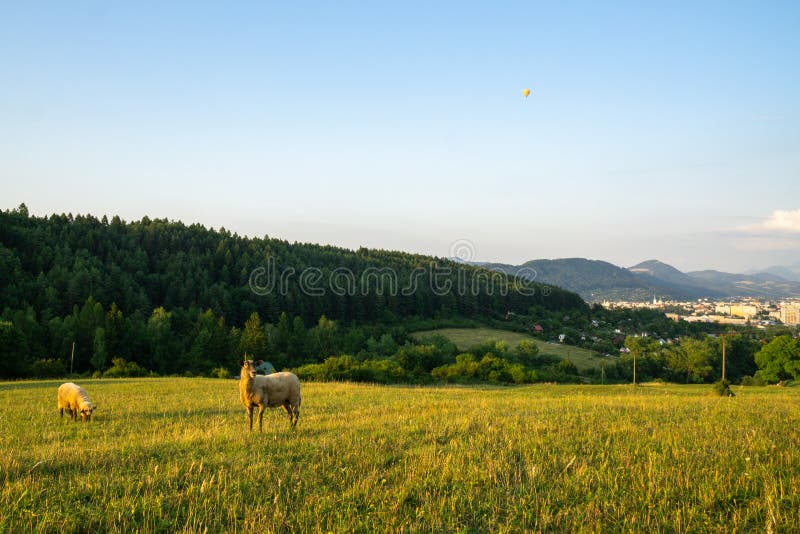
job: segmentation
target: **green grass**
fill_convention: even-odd
[[[795,388],[735,388],[735,399],[711,396],[709,386],[560,386],[431,388],[304,383],[303,406],[297,430],[290,432],[286,415],[273,409],[265,418],[266,433],[248,433],[235,381],[204,379],[133,379],[80,381],[100,408],[88,425],[59,419],[56,411],[56,382],[0,383],[0,532],[144,531],[385,532],[618,532],[690,532],[791,531],[800,523],[800,390]]]
[[[421,331],[410,334],[417,340],[435,333],[442,335],[450,340],[461,350],[466,350],[489,339],[493,339],[507,342],[513,348],[520,340],[529,340],[536,343],[541,354],[551,354],[571,361],[581,370],[593,368],[599,369],[602,359],[598,354],[590,350],[563,344],[549,343],[535,338],[526,334],[491,328],[444,328],[436,330]]]

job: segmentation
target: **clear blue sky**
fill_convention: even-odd
[[[18,2],[0,6],[0,209],[25,203],[35,215],[63,212],[120,215],[129,221],[146,215],[226,227],[241,234],[448,255],[452,241],[467,239],[474,243],[476,260],[516,263],[530,259],[581,256],[627,265],[655,257],[683,269],[714,268],[731,271],[800,261],[800,2],[651,3],[551,2],[277,2],[213,6],[196,3]]]

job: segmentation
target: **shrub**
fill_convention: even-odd
[[[31,366],[31,373],[38,378],[53,378],[65,376],[67,374],[65,364],[60,359],[38,359]]]
[[[435,379],[447,382],[464,383],[486,382],[493,383],[528,383],[536,381],[538,377],[537,373],[529,370],[519,363],[512,363],[491,353],[486,353],[479,361],[470,352],[457,355],[455,363],[441,366],[434,369],[431,373]]]
[[[407,379],[406,372],[396,360],[390,358],[374,359],[359,361],[348,355],[328,357],[323,363],[303,365],[293,371],[303,380],[318,381],[348,381],[386,383],[401,382]]]
[[[397,351],[392,358],[410,374],[419,376],[427,373],[438,366],[443,365],[452,361],[452,355],[455,348],[451,347],[442,348],[434,344],[406,344]]]
[[[714,383],[713,388],[714,392],[720,396],[724,396],[731,397],[736,396],[730,388],[731,383],[727,380],[722,379]]]
[[[377,359],[373,360],[367,360],[363,362],[351,372],[351,379],[355,381],[366,382],[388,383],[399,382],[403,381],[405,377],[405,371],[397,362],[391,359]]]
[[[567,375],[578,375],[578,370],[576,365],[568,359],[563,359],[558,365],[557,367],[559,371]]]
[[[763,379],[757,376],[756,377],[748,376],[744,376],[741,380],[741,386],[762,386],[766,385]]]
[[[147,370],[143,368],[134,362],[128,362],[122,358],[114,358],[112,361],[112,367],[103,373],[103,376],[107,378],[132,377],[138,377],[147,376],[148,374]]]
[[[519,364],[513,364],[509,369],[509,373],[514,383],[520,384],[532,382],[536,381],[536,375],[535,371],[528,371],[523,365]]]
[[[449,382],[467,382],[474,381],[478,371],[479,365],[472,353],[463,353],[456,356],[456,362],[452,364],[442,366],[435,368],[431,371],[432,376],[438,380],[443,380]]]
[[[211,373],[211,376],[221,379],[228,379],[232,376],[230,372],[227,368],[221,367],[214,368]]]

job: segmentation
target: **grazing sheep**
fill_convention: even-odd
[[[90,400],[87,393],[82,387],[70,382],[62,384],[58,389],[58,408],[63,419],[65,409],[69,417],[76,421],[79,413],[83,422],[89,421],[95,408],[93,404]]]
[[[252,432],[253,422],[253,411],[256,405],[259,409],[259,429],[263,433],[263,413],[266,406],[271,408],[283,406],[289,416],[291,427],[294,428],[299,417],[301,400],[299,379],[295,374],[288,372],[280,372],[264,376],[256,375],[255,365],[252,360],[244,360],[240,373],[240,397],[248,413],[250,430]]]

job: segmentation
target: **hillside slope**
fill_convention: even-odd
[[[375,320],[385,315],[408,316],[505,314],[508,310],[524,312],[533,304],[552,309],[585,307],[579,296],[557,288],[542,291],[543,286],[534,284],[535,295],[527,296],[511,289],[506,296],[498,290],[459,291],[457,271],[469,281],[481,269],[437,258],[385,250],[361,249],[357,251],[331,246],[295,243],[270,238],[252,239],[232,233],[174,221],[144,219],[128,224],[117,217],[100,219],[90,216],[54,215],[47,218],[32,217],[18,210],[0,212],[0,266],[4,275],[0,281],[1,306],[19,310],[31,305],[37,312],[63,316],[90,296],[106,305],[114,302],[128,314],[139,311],[148,316],[155,306],[212,309],[234,323],[241,323],[254,310],[269,320],[277,320],[281,311],[289,311],[313,323],[322,314],[347,321]],[[437,269],[451,269],[450,275],[437,274]]]

